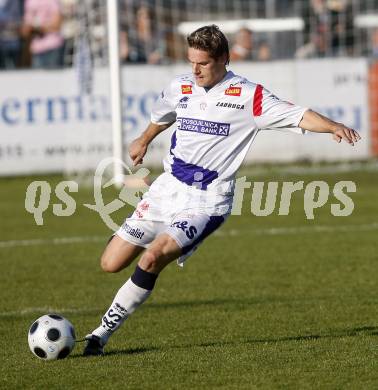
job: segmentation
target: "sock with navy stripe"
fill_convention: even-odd
[[[111,305],[103,317],[101,325],[92,332],[92,334],[100,337],[103,345],[107,342],[109,338],[123,323],[151,294],[155,284],[158,275],[142,270],[138,265],[133,274],[119,290],[116,295]]]

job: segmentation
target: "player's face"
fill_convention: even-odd
[[[220,81],[222,80],[225,75],[226,71],[225,64],[226,59],[222,57],[216,60],[211,57],[208,52],[201,50],[193,48],[188,48],[188,59],[192,66],[192,71],[194,75],[195,79],[197,85],[201,87],[212,87]]]

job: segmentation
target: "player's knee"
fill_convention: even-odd
[[[155,271],[159,269],[159,262],[160,256],[154,251],[150,250],[146,250],[143,254],[141,258],[139,263],[145,271],[150,272],[157,272]]]
[[[106,255],[103,255],[101,258],[100,264],[102,269],[104,272],[113,273],[119,272],[121,269],[113,259]]]

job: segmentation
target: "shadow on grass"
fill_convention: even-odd
[[[152,347],[127,348],[127,349],[112,350],[106,351],[103,356],[93,356],[89,357],[90,358],[102,358],[107,356],[118,355],[136,355],[145,353],[153,351],[161,351],[164,349],[150,346]],[[78,358],[89,359],[81,354],[76,354],[69,357],[72,358]]]
[[[265,297],[242,298],[244,299],[232,298],[220,298],[205,300],[195,300],[167,302],[156,302],[148,303],[144,308],[154,310],[183,308],[183,309],[204,307],[231,306],[236,310],[242,307],[247,307],[252,305],[271,304],[295,305],[299,303],[309,303],[322,301],[331,302],[336,301],[340,298],[330,296],[302,297],[288,297],[264,296]],[[355,296],[350,296],[351,300],[355,300]],[[346,300],[349,298],[344,296],[343,299]]]
[[[378,336],[378,326],[363,326],[349,329],[341,330],[336,330],[330,333],[318,334],[303,335],[282,337],[271,337],[255,339],[250,339],[242,340],[234,342],[233,341],[201,343],[196,345],[200,347],[219,346],[237,344],[243,344],[274,343],[296,341],[308,341],[322,339],[332,339],[349,337],[364,336]]]
[[[131,348],[124,349],[120,350],[110,350],[109,352],[105,352],[105,356],[118,355],[126,354],[127,355],[134,355],[141,354],[153,351],[161,351],[162,349],[163,348],[154,347],[150,346],[152,347]]]
[[[161,347],[153,347],[155,346],[136,348],[132,348],[117,350],[111,350],[105,353],[104,357],[118,355],[135,355],[153,352],[164,352],[172,350],[188,349],[198,347],[218,347],[254,344],[271,344],[284,342],[301,341],[310,341],[322,339],[333,339],[349,337],[368,336],[378,336],[378,326],[363,326],[349,329],[339,330],[335,330],[331,332],[322,334],[315,334],[291,336],[279,337],[271,337],[239,340],[221,341],[214,341],[199,343],[176,345]],[[75,355],[71,358],[78,358],[83,357],[80,355]]]

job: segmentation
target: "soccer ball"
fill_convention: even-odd
[[[73,325],[65,318],[57,314],[46,314],[35,320],[29,329],[28,336],[28,342],[31,352],[40,359],[49,360],[63,359],[68,356],[73,349],[75,344],[75,333]]]

